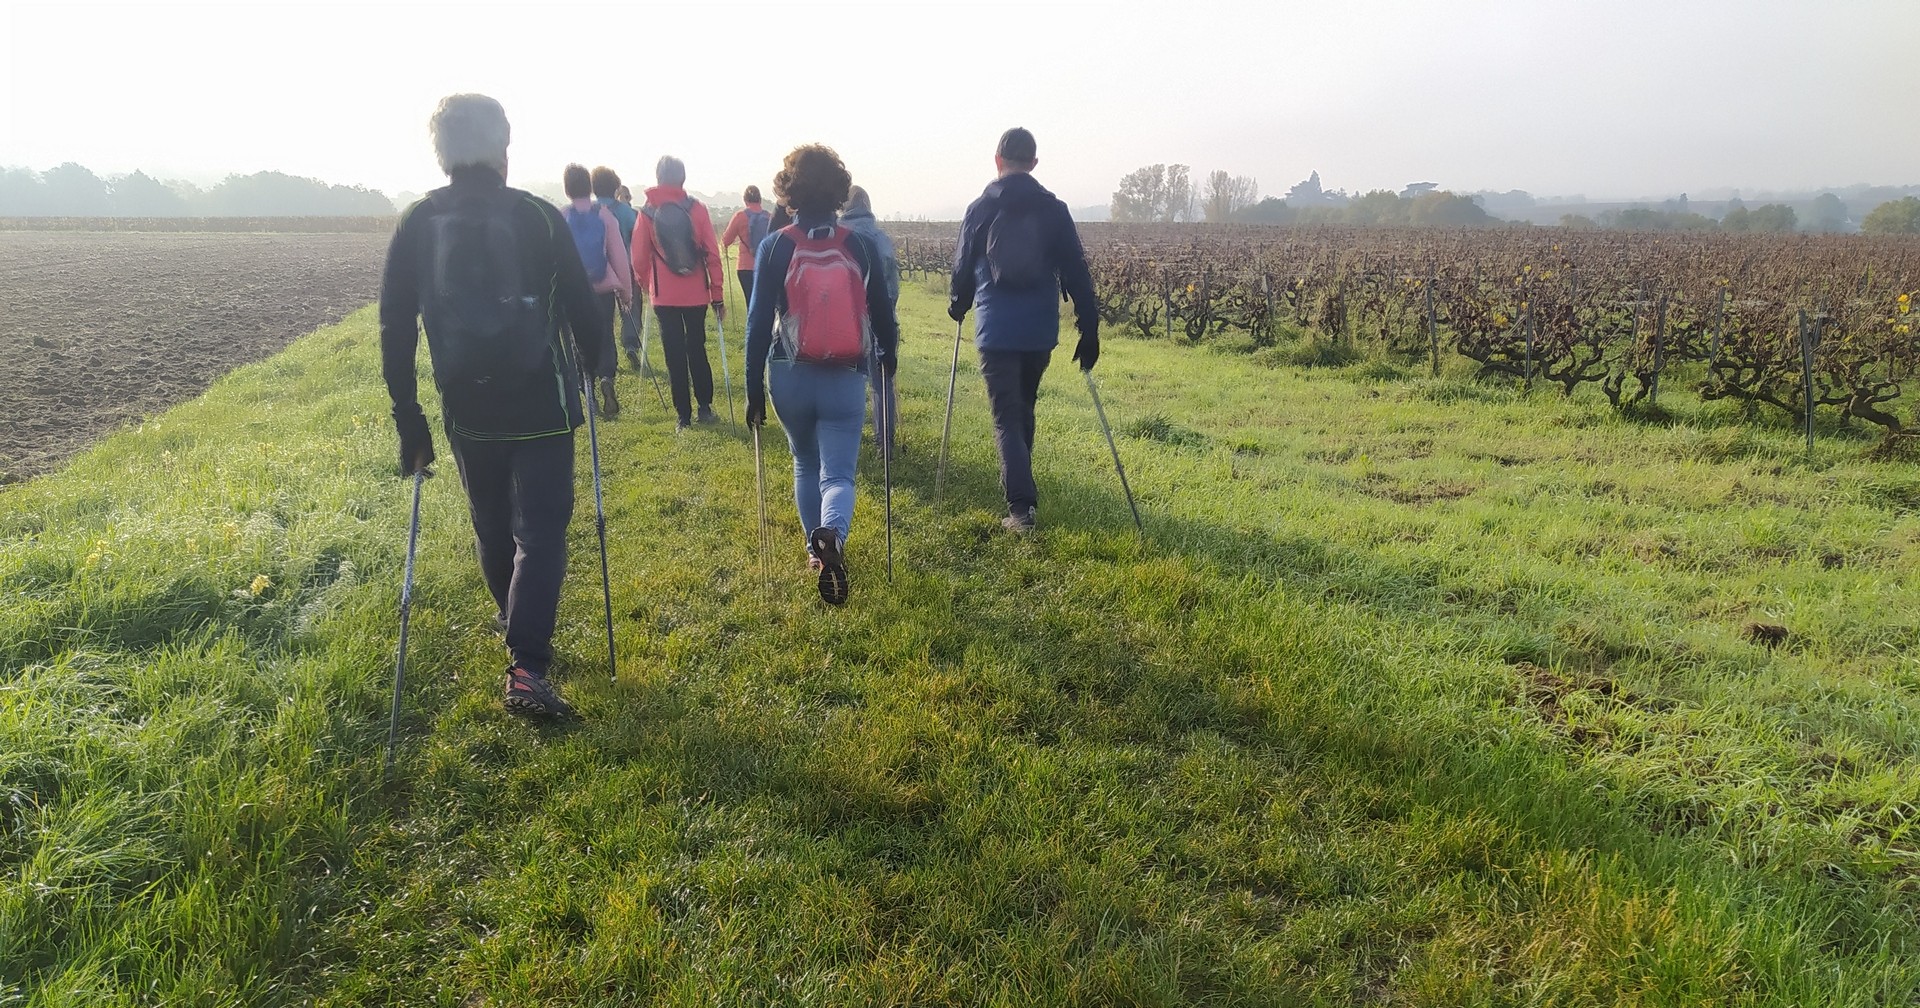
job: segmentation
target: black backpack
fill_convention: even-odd
[[[985,255],[991,282],[1000,287],[1023,289],[1042,287],[1056,282],[1056,273],[1048,252],[1038,206],[1002,206],[986,230]]]
[[[654,225],[654,243],[659,256],[675,276],[688,276],[700,267],[702,258],[695,237],[690,213],[694,200],[689,197],[684,200],[646,207],[642,211]]]
[[[459,416],[462,410],[486,412],[500,394],[525,386],[530,378],[554,373],[548,303],[526,280],[521,239],[513,219],[524,194],[505,188],[457,195],[450,189],[437,190],[429,198],[439,212],[431,217],[420,296],[421,313],[431,348],[435,380],[450,411]]]

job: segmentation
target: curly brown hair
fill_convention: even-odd
[[[799,214],[814,216],[834,213],[844,205],[848,198],[851,186],[851,176],[835,151],[821,144],[809,144],[794,148],[785,159],[782,168],[775,176],[773,186],[776,199]]]

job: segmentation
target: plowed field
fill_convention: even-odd
[[[385,234],[0,232],[0,424],[0,483],[46,471],[113,428],[203,391],[213,379],[234,367],[272,354],[298,336],[341,317],[376,298]]]

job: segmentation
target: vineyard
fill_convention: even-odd
[[[1105,322],[1140,337],[1221,343],[1254,352],[1302,342],[1288,360],[1348,361],[1371,357],[1439,370],[1451,354],[1471,361],[1480,375],[1551,386],[1569,396],[1583,384],[1596,386],[1617,410],[1656,409],[1663,379],[1687,381],[1702,398],[1739,401],[1751,416],[1770,408],[1812,433],[1821,414],[1846,427],[1859,421],[1878,426],[1889,445],[1914,428],[1920,345],[1910,307],[1920,288],[1920,244],[1896,239],[1567,232],[1563,230],[1441,231],[1200,225],[1151,227],[1081,224]],[[950,270],[956,233],[952,225],[891,223],[905,269],[932,274]]]

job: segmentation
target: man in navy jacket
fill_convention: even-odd
[[[975,340],[993,418],[1008,512],[1002,524],[1012,532],[1027,532],[1037,525],[1037,494],[1031,460],[1035,431],[1034,410],[1041,378],[1059,341],[1061,294],[1072,299],[1080,338],[1072,358],[1086,371],[1094,367],[1099,351],[1097,300],[1083,250],[1066,205],[1037,182],[1030,173],[1037,164],[1037,145],[1030,131],[1016,126],[1001,135],[994,159],[998,176],[965,213],[951,284],[949,314],[958,323],[970,307],[977,307]]]

